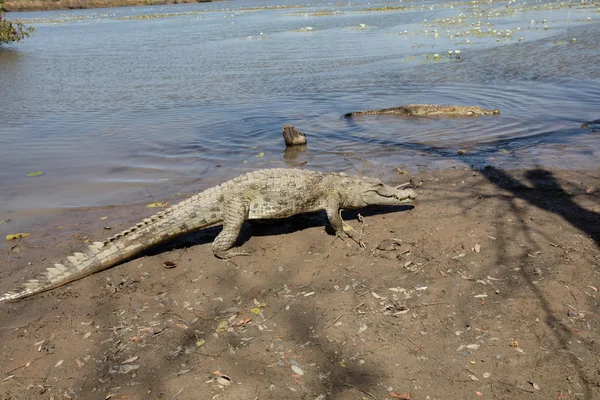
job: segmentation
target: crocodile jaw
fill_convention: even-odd
[[[369,190],[362,194],[363,200],[367,205],[398,205],[412,202],[417,196],[416,192],[411,189],[405,189],[401,190],[390,186],[385,185],[385,186],[376,188],[376,190]]]

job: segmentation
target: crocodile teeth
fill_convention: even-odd
[[[67,260],[73,264],[74,265],[78,265],[80,263],[78,259],[76,258],[78,257],[72,256],[67,256]]]

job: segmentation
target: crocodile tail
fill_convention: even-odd
[[[24,283],[20,288],[0,294],[0,302],[15,300],[53,289],[111,267],[130,259],[144,250],[175,237],[218,222],[217,220],[208,220],[198,207],[202,202],[203,197],[201,193],[145,219],[136,225],[109,238],[103,242],[94,242],[80,252],[76,252],[60,262],[55,264],[37,277]]]

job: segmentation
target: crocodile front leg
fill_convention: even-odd
[[[339,207],[339,200],[333,198],[328,201],[328,204],[326,210],[327,215],[330,223],[334,229],[337,237],[341,238],[348,237],[356,242],[360,247],[364,248],[366,247],[359,238],[357,239],[353,229],[350,225],[346,224],[348,228],[344,230],[344,222],[341,216],[341,211]]]
[[[235,243],[239,235],[242,226],[248,215],[248,206],[243,200],[236,196],[224,200],[223,209],[223,229],[216,237],[212,245],[212,249],[215,256],[219,258],[225,259],[237,256],[250,255],[247,251],[237,249],[235,250],[231,249]]]
[[[340,214],[340,210],[338,202],[330,199],[328,206],[327,204],[326,213],[329,221],[335,232],[338,237],[342,238],[346,236],[350,236],[350,234],[343,229],[344,223],[342,219]]]

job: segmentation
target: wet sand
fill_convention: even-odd
[[[344,213],[345,219],[363,234],[366,250],[325,233],[325,215],[304,215],[267,225],[246,224],[239,242],[254,253],[227,262],[214,258],[209,245],[220,228],[210,228],[161,247],[140,258],[50,292],[15,303],[0,304],[0,399],[76,398],[91,399],[384,399],[410,391],[413,399],[591,399],[600,397],[598,330],[600,326],[597,312],[600,283],[600,172],[535,169],[509,171],[489,168],[480,171],[464,170],[428,171],[415,176],[398,175],[391,184],[413,179],[423,182],[415,207],[361,209],[365,224],[360,224],[352,212]],[[142,204],[53,212],[28,227],[32,235],[18,242],[4,242],[0,289],[7,290],[90,241],[105,238],[157,211]],[[2,234],[13,232],[17,220],[0,225]],[[176,268],[165,269],[165,261],[175,262]]]

